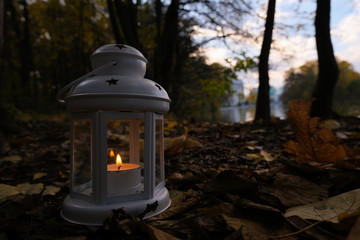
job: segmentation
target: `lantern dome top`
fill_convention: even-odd
[[[146,70],[146,59],[140,51],[130,46],[118,44],[109,44],[99,48],[91,55],[91,60],[93,71],[89,73],[65,87],[61,92],[68,87],[70,90],[64,100],[68,109],[75,112],[88,111],[148,111],[164,113],[168,112],[171,101],[166,91],[158,84],[151,80],[144,78]]]
[[[115,61],[117,65],[107,71],[112,74],[127,75],[135,75],[143,77],[145,76],[147,59],[143,55],[140,51],[130,46],[121,44],[109,44],[101,47],[95,50],[91,57],[92,69],[96,69],[100,67],[109,62]]]
[[[92,55],[92,57],[102,54],[108,54],[110,53],[112,55],[117,54],[122,55],[126,55],[137,58],[144,61],[146,63],[147,61],[143,54],[135,48],[127,45],[119,44],[108,44],[96,49]]]

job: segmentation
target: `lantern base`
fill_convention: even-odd
[[[128,215],[135,216],[143,212],[148,204],[151,204],[158,200],[158,206],[155,211],[149,213],[145,215],[144,219],[152,217],[159,214],[164,211],[170,206],[171,202],[168,190],[164,187],[159,191],[155,194],[153,198],[141,200],[121,202],[117,203],[97,205],[96,204],[69,196],[66,197],[63,204],[63,208],[60,213],[63,218],[68,221],[73,223],[91,226],[99,226],[103,225],[104,220],[111,215],[113,209],[124,208]]]

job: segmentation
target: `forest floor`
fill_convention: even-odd
[[[284,143],[295,137],[288,121],[275,119],[267,126],[251,123],[222,123],[214,124],[206,123],[192,124],[167,122],[165,128],[165,144],[166,186],[169,190],[172,202],[171,207],[160,215],[146,220],[142,220],[124,215],[114,216],[103,227],[90,227],[73,224],[61,219],[60,212],[63,201],[69,191],[69,120],[58,116],[39,121],[27,121],[21,125],[11,124],[0,131],[0,240],[13,239],[56,239],[71,240],[94,239],[240,239],[253,240],[276,239],[359,239],[360,231],[360,168],[348,169],[336,167],[331,163],[297,163],[294,156],[284,151]],[[341,143],[353,146],[360,143],[360,118],[341,118],[331,122],[333,131]]]

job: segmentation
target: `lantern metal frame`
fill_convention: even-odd
[[[135,216],[143,212],[147,205],[157,202],[158,206],[155,211],[146,214],[144,218],[149,218],[162,212],[170,206],[171,202],[168,191],[165,186],[164,145],[163,131],[164,114],[168,110],[170,101],[165,90],[158,84],[150,80],[142,78],[145,73],[144,66],[145,59],[139,51],[125,44],[120,46],[112,44],[101,47],[92,55],[92,64],[95,70],[70,84],[58,93],[58,99],[66,104],[67,108],[72,112],[71,119],[70,176],[70,194],[65,198],[61,215],[65,219],[71,222],[86,225],[102,225],[103,221],[110,215],[112,209],[124,208],[128,214]],[[129,122],[129,153],[131,161],[140,162],[140,143],[139,128],[140,120],[144,125],[143,139],[144,143],[141,187],[140,191],[119,194],[114,196],[108,194],[109,184],[107,176],[108,172],[106,159],[108,150],[107,139],[107,120],[117,120]],[[90,132],[91,139],[90,148],[90,163],[91,179],[84,186],[92,189],[88,194],[80,193],[75,185],[76,158],[75,153],[75,121],[87,121],[91,121]],[[104,83],[115,80],[120,82],[114,86],[104,87]],[[66,91],[70,91],[63,101],[61,97]],[[160,144],[158,150],[156,144]],[[156,177],[160,179],[158,183]],[[160,124],[158,127],[157,120]]]

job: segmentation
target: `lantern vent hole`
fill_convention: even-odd
[[[160,85],[159,84],[155,84],[156,87],[161,91],[162,90]]]
[[[125,48],[127,47],[121,44],[117,44],[114,46],[120,49]]]

